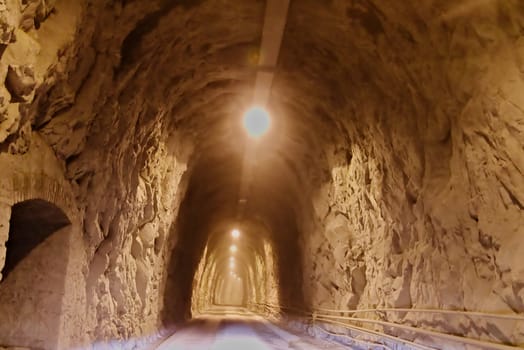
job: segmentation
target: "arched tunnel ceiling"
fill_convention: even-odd
[[[273,117],[271,133],[254,145],[246,136],[240,122],[243,113],[251,104],[262,30],[265,5],[262,1],[250,3],[205,1],[198,4],[170,7],[166,10],[147,15],[122,43],[122,61],[117,74],[129,85],[123,89],[161,113],[168,133],[175,129],[193,141],[195,146],[189,162],[188,183],[185,202],[192,203],[185,222],[195,222],[187,229],[193,239],[184,244],[193,245],[199,253],[211,229],[225,221],[260,222],[267,226],[273,242],[284,249],[297,252],[296,243],[300,229],[297,224],[308,205],[303,195],[312,189],[311,184],[328,177],[322,145],[335,137],[332,132],[318,132],[331,128],[331,121],[325,116],[317,116],[311,113],[311,103],[300,98],[274,106],[270,100],[268,107]],[[247,198],[242,198],[241,187],[246,176],[244,166],[247,161],[253,175],[248,178]],[[245,158],[248,148],[256,148],[247,155],[255,159]],[[248,201],[241,210],[239,199]],[[295,111],[287,105],[299,105]]]
[[[335,1],[296,0],[291,2],[268,108],[273,118],[273,130],[257,145],[248,197],[240,219],[262,223],[267,226],[278,249],[297,244],[304,224],[314,217],[311,197],[323,184],[331,180],[331,170],[339,164],[350,164],[354,147],[374,156],[383,174],[403,173],[394,182],[408,184],[408,198],[416,199],[423,189],[435,187],[432,177],[440,178],[449,158],[450,125],[473,93],[476,78],[484,65],[485,56],[519,35],[520,19],[512,14],[523,6],[517,1],[458,2],[454,1],[425,2]],[[251,104],[259,54],[265,7],[265,1],[209,1],[163,2],[134,1],[110,4],[94,2],[106,8],[100,18],[94,15],[101,7],[87,8],[86,24],[98,21],[95,28],[107,28],[107,23],[114,23],[115,31],[107,30],[94,36],[97,55],[95,66],[102,70],[112,61],[113,75],[101,82],[110,92],[97,107],[90,134],[86,139],[84,153],[81,145],[71,152],[49,139],[59,154],[68,159],[69,172],[75,180],[94,172],[94,168],[111,164],[111,156],[93,163],[97,151],[112,143],[124,160],[129,152],[117,140],[131,138],[138,143],[150,141],[153,129],[160,139],[176,138],[178,144],[193,144],[188,160],[186,201],[189,207],[185,221],[190,222],[196,249],[201,252],[212,226],[238,219],[240,194],[246,150],[251,145],[240,125],[242,114]],[[61,124],[58,118],[42,128],[43,133],[49,137]],[[468,31],[473,31],[481,44],[467,41]],[[492,41],[491,33],[505,39]],[[100,131],[113,129],[108,136]]]
[[[143,91],[141,99],[147,99],[149,104],[163,110],[163,116],[168,120],[167,127],[181,129],[193,140],[196,146],[191,160],[189,196],[200,196],[200,215],[225,216],[235,218],[242,176],[242,167],[246,141],[244,132],[240,128],[240,118],[251,102],[264,14],[265,3],[261,1],[248,4],[237,2],[206,2],[171,7],[167,10],[147,15],[124,41],[122,52],[122,63],[119,69],[120,75],[133,74],[129,81],[129,85],[140,84],[135,91]],[[303,136],[312,133],[301,123],[288,125],[287,129],[297,129],[287,137],[281,127],[287,121],[275,114],[273,135],[258,147],[262,165],[256,168],[257,174],[249,203],[255,205],[250,211],[256,213],[258,209],[288,207],[297,195],[295,176],[299,173],[295,159],[299,155],[310,152],[302,145],[309,140]],[[144,85],[141,76],[148,80]]]

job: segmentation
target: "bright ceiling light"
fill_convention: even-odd
[[[268,112],[264,109],[260,107],[253,107],[245,113],[243,122],[246,129],[249,135],[256,138],[261,136],[266,133],[269,129],[270,125],[270,120]]]
[[[236,245],[231,245],[233,246],[229,246],[231,247],[229,248],[232,253],[238,252],[237,251],[238,249]]]
[[[232,237],[236,239],[237,238],[240,236],[240,231],[237,229],[233,229],[231,232]]]

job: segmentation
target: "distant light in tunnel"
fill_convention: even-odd
[[[237,229],[233,229],[231,233],[232,237],[236,239],[239,238],[240,234],[240,231]]]
[[[250,136],[255,137],[259,137],[266,133],[269,129],[270,125],[270,120],[269,115],[266,110],[260,107],[253,107],[246,112],[244,116],[244,126]]]
[[[229,248],[232,253],[238,252],[237,251],[238,249],[236,245],[231,245],[233,246],[229,246],[231,247]]]
[[[229,265],[230,269],[236,268],[235,267],[235,262],[233,261],[231,261]]]

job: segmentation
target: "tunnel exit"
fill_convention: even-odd
[[[210,236],[197,269],[193,283],[192,304],[192,314],[196,316],[216,307],[231,307],[234,312],[240,307],[249,310],[254,306],[266,303],[278,304],[278,285],[276,279],[277,273],[274,254],[270,242],[254,225],[243,225],[243,229],[235,228],[228,230],[219,230]]]
[[[213,298],[215,304],[219,306],[224,306],[241,307],[246,305],[244,296],[244,292],[245,288],[243,279],[234,273],[231,272],[224,275],[226,276],[219,276],[218,283],[215,289],[215,294]]]

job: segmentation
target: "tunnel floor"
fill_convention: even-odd
[[[307,334],[289,330],[255,315],[240,311],[234,313],[216,310],[208,315],[203,315],[187,323],[159,345],[155,350],[260,350],[298,349],[303,350],[326,349],[336,350],[348,348],[341,345],[324,340],[313,338]]]

